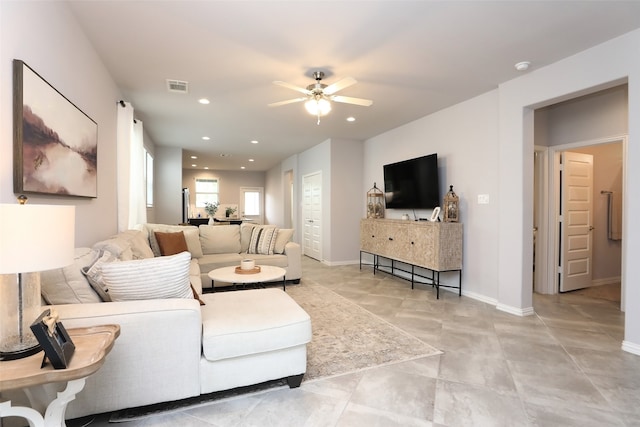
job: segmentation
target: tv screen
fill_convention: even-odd
[[[432,209],[440,205],[437,154],[433,154],[391,164],[384,165],[384,190],[386,207],[392,209]]]

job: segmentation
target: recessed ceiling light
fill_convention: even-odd
[[[210,140],[210,137],[206,136],[203,136],[202,139],[206,141]]]
[[[198,100],[199,103],[205,105],[210,104],[210,101],[206,98],[202,98]]]
[[[191,155],[191,159],[197,159],[197,156],[193,155],[192,157]]]
[[[524,71],[528,70],[528,69],[531,64],[529,61],[523,61],[515,64],[515,69],[518,71]]]
[[[193,167],[197,167],[197,165],[195,164],[190,165]]]
[[[245,169],[245,166],[241,166],[241,169]]]
[[[253,144],[257,144],[260,143],[256,140],[252,140],[251,143]]]
[[[352,122],[356,121],[356,118],[355,117],[349,117],[346,119],[348,122]]]
[[[254,159],[248,159],[249,162],[254,162]]]
[[[205,170],[208,170],[210,168],[208,167],[204,167]]]

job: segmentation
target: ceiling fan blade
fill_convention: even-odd
[[[353,104],[363,106],[371,106],[374,102],[371,100],[359,98],[340,96],[332,96],[330,100],[341,103]]]
[[[323,93],[327,95],[331,95],[341,90],[353,85],[357,83],[355,79],[351,77],[347,77],[343,79],[324,88]]]
[[[301,97],[301,98],[292,99],[268,104],[269,107],[275,107],[289,104],[299,102],[305,101],[309,98],[305,97]]]
[[[305,88],[303,88],[281,81],[274,81],[273,83],[277,85],[285,87],[302,93],[306,95],[311,95],[310,91]]]

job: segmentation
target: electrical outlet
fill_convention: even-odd
[[[489,195],[487,194],[480,194],[477,196],[478,204],[489,204]]]

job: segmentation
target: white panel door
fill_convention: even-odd
[[[592,260],[593,186],[593,155],[570,152],[563,152],[562,157],[562,164],[561,213],[562,217],[561,226],[561,259],[562,273],[560,277],[560,293],[592,286]]]
[[[322,260],[322,185],[322,177],[320,172],[310,175],[303,176],[303,206],[302,210],[303,218],[303,254],[320,261]]]

